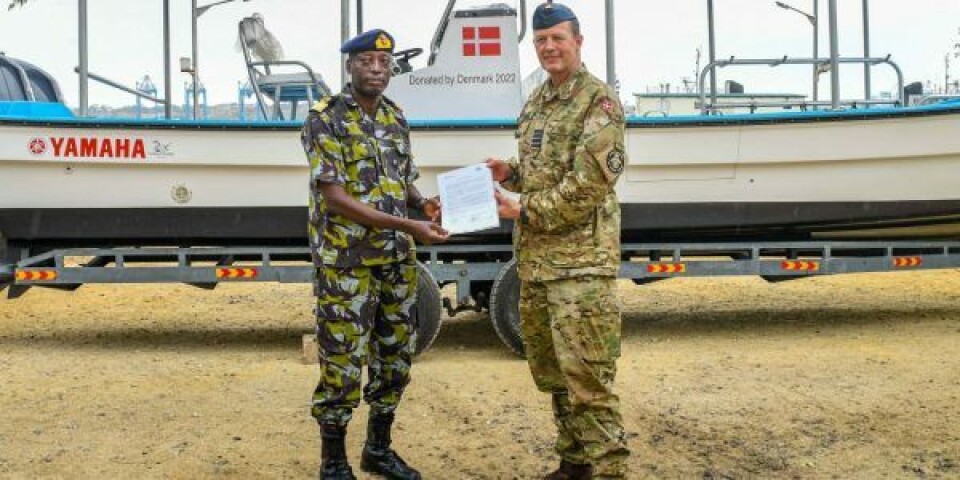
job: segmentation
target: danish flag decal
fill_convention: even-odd
[[[483,26],[479,27],[462,27],[463,56],[467,57],[476,56],[501,56],[501,31],[499,26]]]

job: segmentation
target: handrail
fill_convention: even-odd
[[[163,105],[167,104],[166,100],[155,97],[125,86],[101,76],[88,71],[87,74],[88,77],[104,84],[118,89],[134,95]],[[79,67],[75,67],[74,71],[79,74],[80,70]]]
[[[431,41],[431,53],[428,61],[428,65],[433,65],[437,55],[443,37],[450,20],[450,16],[457,0],[449,0],[442,16],[442,20],[438,26]]]
[[[526,34],[527,29],[526,20],[526,0],[519,0],[520,11],[519,14],[520,28],[520,32],[518,36],[518,43],[522,42]]]
[[[243,23],[243,19],[238,25],[238,33],[241,45],[241,50],[243,54],[245,63],[247,66],[247,71],[250,85],[252,88],[257,99],[257,104],[263,119],[268,119],[265,103],[263,99],[263,95],[257,84],[255,76],[255,69],[251,68],[250,64],[253,60],[249,51],[248,44]],[[269,75],[269,66],[265,66],[265,70]]]
[[[717,103],[707,103],[707,92],[705,87],[706,77],[713,68],[723,68],[729,66],[750,66],[767,65],[773,67],[784,65],[830,65],[831,59],[827,58],[790,58],[785,56],[777,59],[738,59],[734,57],[724,60],[717,60],[706,65],[700,72],[698,82],[701,114],[706,115],[717,108]],[[902,71],[896,63],[890,60],[891,55],[884,57],[852,57],[836,59],[838,63],[846,63],[875,65],[883,63],[894,69],[898,79],[898,90],[895,102],[884,101],[880,103],[893,103],[903,107],[903,93],[904,83]],[[874,103],[869,98],[858,103]],[[806,102],[810,104],[815,102]]]
[[[832,101],[807,101],[790,102],[725,102],[715,104],[709,108],[715,110],[741,108],[747,108],[752,113],[761,108],[779,108],[786,109],[794,107],[798,107],[801,111],[805,111],[812,107],[819,107],[832,106]],[[876,105],[892,105],[896,106],[900,104],[900,99],[888,99],[868,100],[863,99],[859,100],[854,100],[842,101],[841,104],[849,106],[855,109],[859,106]]]

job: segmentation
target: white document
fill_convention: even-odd
[[[442,207],[442,227],[452,234],[468,233],[498,227],[500,224],[494,192],[494,183],[490,169],[484,163],[457,169],[438,175],[439,196]]]

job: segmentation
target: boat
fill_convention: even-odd
[[[617,186],[625,241],[702,241],[957,237],[960,232],[960,144],[960,102],[948,101],[924,106],[790,110],[745,114],[628,117],[626,140],[629,162]],[[303,245],[306,241],[307,166],[299,141],[300,121],[257,121],[89,118],[74,115],[61,101],[33,98],[0,101],[0,242],[37,252],[66,247],[156,246]],[[504,4],[447,10],[431,50],[429,65],[419,70],[399,69],[388,92],[409,114],[414,155],[422,175],[418,185],[425,194],[436,194],[436,176],[446,170],[516,153],[515,119],[524,98],[517,49],[517,10]],[[510,225],[454,240],[465,243],[507,243]],[[3,75],[18,76],[25,85],[51,80],[34,66],[29,76],[10,66]],[[55,82],[36,91],[56,92]],[[24,65],[7,56],[7,64]]]

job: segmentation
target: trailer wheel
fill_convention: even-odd
[[[520,328],[519,299],[520,285],[515,258],[511,260],[500,269],[495,279],[491,290],[489,311],[492,324],[497,335],[504,344],[513,352],[519,356],[524,356],[524,348]]]
[[[0,292],[2,292],[13,279],[13,272],[12,266],[7,264],[6,251],[6,243],[3,237],[2,233],[0,233]]]
[[[442,299],[440,289],[435,279],[426,266],[418,260],[417,264],[418,274],[418,284],[416,310],[414,323],[416,327],[417,338],[413,354],[418,355],[427,350],[438,336],[442,321]]]

